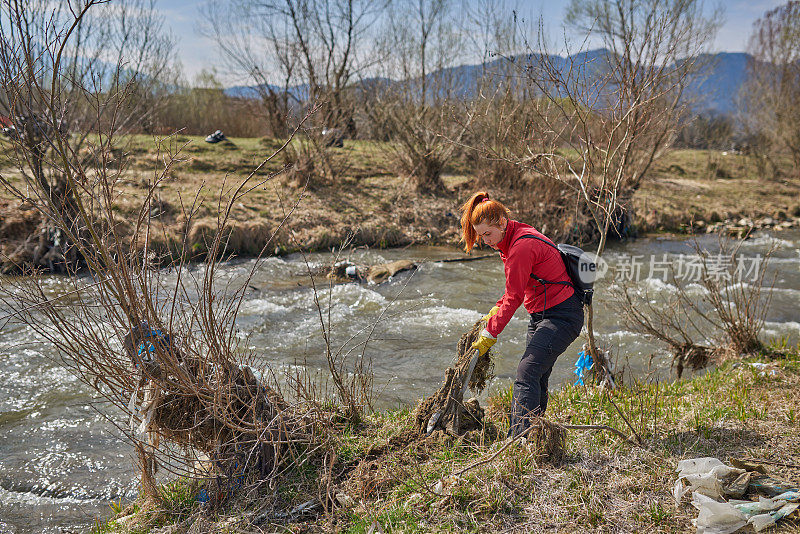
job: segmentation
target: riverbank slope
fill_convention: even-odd
[[[286,168],[296,151],[286,151],[262,167],[251,183],[257,186],[231,208],[226,255],[283,254],[295,250],[328,250],[350,240],[351,244],[386,248],[420,243],[457,245],[460,204],[478,188],[486,188],[514,209],[514,216],[559,237],[558,221],[542,220],[542,208],[536,201],[536,192],[518,188],[509,192],[480,183],[464,158],[456,158],[444,170],[445,191],[437,196],[416,193],[405,178],[396,175],[384,143],[346,140],[343,147],[327,149],[331,167],[336,170],[336,177],[325,180],[314,178],[307,184],[303,176]],[[130,234],[149,185],[170,158],[167,154],[178,154],[164,180],[158,185],[148,214],[154,224],[150,233],[150,252],[165,262],[181,252],[201,260],[216,229],[221,197],[281,145],[274,139],[239,138],[215,145],[205,143],[201,137],[175,136],[159,143],[147,136],[134,136],[130,144],[113,157],[124,168],[117,185],[114,210],[119,217],[118,231]],[[691,226],[699,230],[729,226],[740,232],[748,228],[800,226],[800,174],[788,167],[780,178],[761,177],[754,163],[743,155],[717,151],[673,150],[658,162],[631,201],[632,229],[640,233],[685,231]],[[14,249],[34,231],[39,220],[36,211],[0,195],[0,257],[13,259]],[[1,170],[13,179],[15,172],[5,154],[0,159]],[[288,223],[280,226],[291,211]]]
[[[141,500],[116,510],[116,516],[94,530],[101,533],[166,532],[350,532],[515,532],[552,530],[559,532],[687,532],[697,511],[685,502],[676,507],[672,492],[678,460],[711,455],[725,462],[744,458],[762,461],[771,475],[800,486],[800,450],[796,438],[800,429],[800,348],[784,350],[783,357],[754,356],[738,362],[728,362],[696,378],[657,383],[641,382],[610,393],[597,387],[570,386],[552,393],[547,418],[556,423],[605,425],[641,439],[641,445],[605,430],[567,430],[563,454],[555,459],[534,444],[504,446],[509,391],[496,391],[490,399],[483,427],[460,438],[438,434],[424,440],[410,438],[413,415],[406,409],[372,415],[358,428],[339,424],[333,444],[333,469],[318,459],[291,470],[274,491],[264,487],[242,492],[211,514],[196,501],[203,482],[172,482],[161,488],[161,503]],[[797,517],[783,520],[774,532],[789,532],[800,527]]]

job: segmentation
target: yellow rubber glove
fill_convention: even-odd
[[[489,313],[482,317],[482,321],[487,321],[496,314],[499,310],[499,306],[494,306],[490,311]]]
[[[480,336],[478,340],[472,344],[471,349],[478,349],[481,356],[483,356],[496,342],[496,338],[489,333],[486,329],[481,331]]]

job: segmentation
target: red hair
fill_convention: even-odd
[[[465,244],[465,251],[470,252],[477,241],[478,237],[473,225],[479,224],[485,222],[488,224],[499,227],[503,218],[509,219],[510,212],[501,202],[489,199],[488,193],[483,190],[474,194],[462,205],[460,209],[462,213],[461,221],[462,233],[462,240]]]

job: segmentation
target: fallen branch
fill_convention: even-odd
[[[475,468],[490,462],[494,459],[515,442],[528,435],[534,427],[530,427],[523,433],[506,442],[501,448],[485,459],[477,461],[454,473],[450,476],[459,476],[471,469]],[[572,430],[607,430],[627,441],[632,441],[633,436],[627,436],[619,430],[607,425],[570,425],[560,424],[561,427]]]
[[[506,442],[502,447],[486,459],[477,461],[469,465],[457,472],[451,474],[451,476],[459,476],[472,469],[490,462],[494,459],[514,443],[524,437],[530,432],[530,428],[523,433]]]
[[[627,418],[622,411],[609,395],[608,399],[615,408],[623,420],[630,429],[635,437],[638,444],[643,446],[643,441],[641,437]]]
[[[433,261],[436,263],[463,262],[467,262],[480,260],[489,258],[493,258],[497,257],[497,254],[486,254],[481,256],[461,258],[452,258]]]

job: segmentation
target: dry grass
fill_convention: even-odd
[[[345,174],[328,183],[324,181],[307,190],[290,223],[298,243],[308,250],[326,250],[344,241],[350,232],[356,231],[355,243],[377,247],[403,246],[414,243],[455,245],[459,241],[457,207],[473,189],[474,175],[464,161],[454,160],[444,171],[445,195],[421,197],[406,180],[393,173],[379,142],[347,141],[343,148],[330,149],[334,157],[347,162]],[[207,250],[204,228],[215,227],[219,192],[245,177],[256,164],[279,145],[276,139],[232,138],[234,147],[206,144],[201,137],[179,135],[168,140],[160,154],[153,138],[133,135],[131,143],[116,156],[128,159],[114,209],[119,216],[132,217],[140,205],[141,195],[170,154],[179,153],[180,162],[158,188],[154,218],[162,227],[152,238],[155,251],[165,262],[182,253],[201,260]],[[696,150],[676,150],[665,156],[633,198],[639,231],[679,231],[692,220],[713,221],[770,216],[779,220],[800,216],[800,177],[790,173],[778,180],[763,180],[743,156]],[[283,218],[286,201],[301,191],[288,175],[249,192],[232,210],[227,254],[249,256],[257,254]],[[12,242],[29,234],[29,227],[37,222],[19,215],[16,204],[0,198],[0,236],[10,250]],[[556,221],[541,221],[540,208],[527,201],[514,206],[516,217],[558,234]],[[273,239],[267,254],[283,254],[297,248],[287,231]],[[262,176],[281,171],[285,162],[278,157],[259,172]],[[186,213],[199,191],[197,211],[193,218],[195,230],[186,227]],[[515,193],[509,193],[507,200],[514,204]],[[15,171],[3,168],[3,173],[13,176]],[[0,155],[6,143],[0,139]],[[180,248],[187,236],[187,249]]]
[[[640,229],[647,231],[679,231],[693,221],[715,222],[730,219],[735,222],[744,217],[753,219],[771,217],[779,221],[792,217],[800,217],[800,175],[787,164],[788,173],[779,179],[761,176],[753,163],[744,156],[731,153],[725,155],[718,151],[694,150],[675,150],[660,160],[634,197],[634,205]]]
[[[278,493],[244,493],[215,520],[219,526],[238,517],[237,532],[320,531],[366,532],[375,524],[385,532],[541,532],[685,532],[692,529],[690,521],[697,513],[688,503],[676,508],[671,492],[678,459],[713,455],[726,462],[736,458],[753,458],[800,465],[800,449],[796,440],[800,424],[800,350],[794,349],[787,358],[776,360],[762,359],[768,369],[750,365],[753,361],[725,364],[694,379],[632,385],[614,392],[614,400],[645,441],[642,447],[621,440],[612,433],[567,430],[563,459],[543,456],[534,441],[503,447],[510,392],[504,389],[491,397],[483,427],[458,438],[440,432],[421,440],[409,409],[372,415],[359,427],[343,426],[338,429],[327,501],[319,501],[322,465],[312,462],[288,475]],[[623,421],[609,400],[607,390],[570,386],[552,394],[548,418],[561,424],[604,424],[623,429]],[[299,504],[316,499],[316,510],[302,516],[273,511],[254,525],[252,520],[267,501],[285,510],[296,510]],[[161,524],[176,523],[175,533],[183,533],[197,519],[191,508],[176,522],[165,521],[165,512],[147,512]],[[800,484],[800,468],[768,466],[770,474]],[[774,532],[792,532],[800,525],[796,520],[784,520]],[[110,524],[104,532],[131,532]]]
[[[458,239],[456,209],[459,199],[452,190],[443,196],[421,198],[404,178],[385,174],[387,165],[374,143],[346,141],[344,148],[331,149],[332,157],[347,161],[347,174],[332,180],[320,180],[307,190],[290,223],[295,238],[282,231],[271,242],[266,254],[282,254],[297,250],[298,244],[307,250],[325,250],[339,245],[355,232],[353,245],[367,245],[380,248],[403,246],[418,242],[429,244],[455,243]],[[114,209],[121,219],[132,219],[138,211],[143,193],[171,154],[178,154],[179,162],[156,189],[157,210],[150,214],[157,230],[150,236],[154,252],[163,261],[173,261],[180,253],[197,260],[204,259],[212,229],[216,229],[217,201],[221,192],[244,179],[259,161],[274,150],[275,140],[232,139],[236,149],[203,143],[202,138],[177,136],[164,143],[160,154],[153,139],[135,135],[130,145],[119,157],[128,159],[117,188]],[[276,227],[283,221],[290,199],[294,199],[305,189],[288,172],[254,189],[232,207],[226,255],[252,256],[259,253]],[[16,204],[0,199],[0,236],[9,250],[31,233],[20,222]],[[277,173],[284,168],[283,160],[276,158],[259,171],[259,177]],[[3,173],[14,177],[14,170],[2,169]],[[191,216],[187,215],[196,201],[196,212]]]

